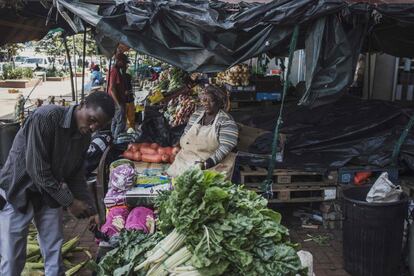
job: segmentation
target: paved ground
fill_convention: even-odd
[[[303,229],[297,220],[294,222],[290,221],[289,225],[290,233],[292,241],[296,242],[301,244],[301,248],[312,253],[313,257],[314,272],[316,276],[351,276],[343,269],[342,246],[342,232],[340,229],[334,230],[326,230],[322,228],[318,229]],[[309,238],[307,234],[314,236],[322,236],[330,238],[327,244],[319,244],[314,241],[304,241]]]
[[[70,80],[66,80],[61,82],[54,82],[48,81],[41,84],[34,89],[29,99],[28,104],[33,103],[39,98],[45,100],[50,96],[55,96],[57,101],[61,97],[71,95],[71,89]],[[14,112],[14,108],[17,98],[19,94],[12,94],[8,93],[8,88],[0,88],[0,118],[4,118]],[[33,87],[29,87],[31,88],[19,89],[19,90],[26,98],[32,90]],[[78,93],[81,94],[81,78],[77,78],[78,86]],[[84,80],[87,81],[87,79]]]

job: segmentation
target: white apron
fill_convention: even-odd
[[[176,156],[175,160],[166,173],[172,177],[176,177],[191,167],[194,166],[196,161],[206,161],[219,147],[218,135],[215,130],[218,116],[214,119],[213,124],[205,126],[201,125],[200,122],[204,115],[204,111],[186,134],[181,137],[180,142],[181,151]],[[236,155],[233,153],[229,153],[220,163],[209,169],[226,174],[227,180],[232,176]]]

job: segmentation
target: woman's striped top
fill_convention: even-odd
[[[218,136],[219,147],[217,149],[210,157],[211,161],[210,160],[206,160],[209,165],[208,167],[211,167],[221,162],[236,146],[238,142],[238,128],[236,123],[231,115],[220,109],[216,116],[216,124],[215,129]],[[197,121],[200,116],[204,116],[204,109],[199,109],[192,114],[186,127],[183,135],[187,133],[192,126],[196,123],[201,123]]]

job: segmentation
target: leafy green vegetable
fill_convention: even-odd
[[[136,264],[145,260],[145,253],[150,250],[162,239],[162,235],[158,233],[151,235],[138,231],[121,231],[120,238],[119,247],[116,248],[107,253],[98,265],[98,275],[119,276],[138,275],[138,276],[146,274],[144,272],[136,274],[133,270]]]
[[[203,275],[290,275],[303,274],[307,271],[302,268],[294,246],[289,241],[289,233],[287,228],[280,224],[281,220],[281,214],[267,208],[267,200],[253,192],[225,180],[223,175],[210,171],[202,171],[198,169],[192,169],[185,172],[176,179],[174,191],[162,195],[156,200],[159,211],[159,227],[165,234],[174,229],[186,236],[186,247],[193,253],[191,264]]]

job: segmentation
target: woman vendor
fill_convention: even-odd
[[[235,155],[231,152],[237,144],[238,138],[238,128],[232,117],[224,111],[227,101],[227,97],[225,92],[216,86],[208,85],[200,95],[202,108],[194,112],[190,118],[183,135],[180,140],[181,151],[177,155],[174,162],[167,171],[170,176],[175,177],[194,165],[198,165],[203,169],[210,169],[225,173],[229,179],[232,173],[235,159]]]

